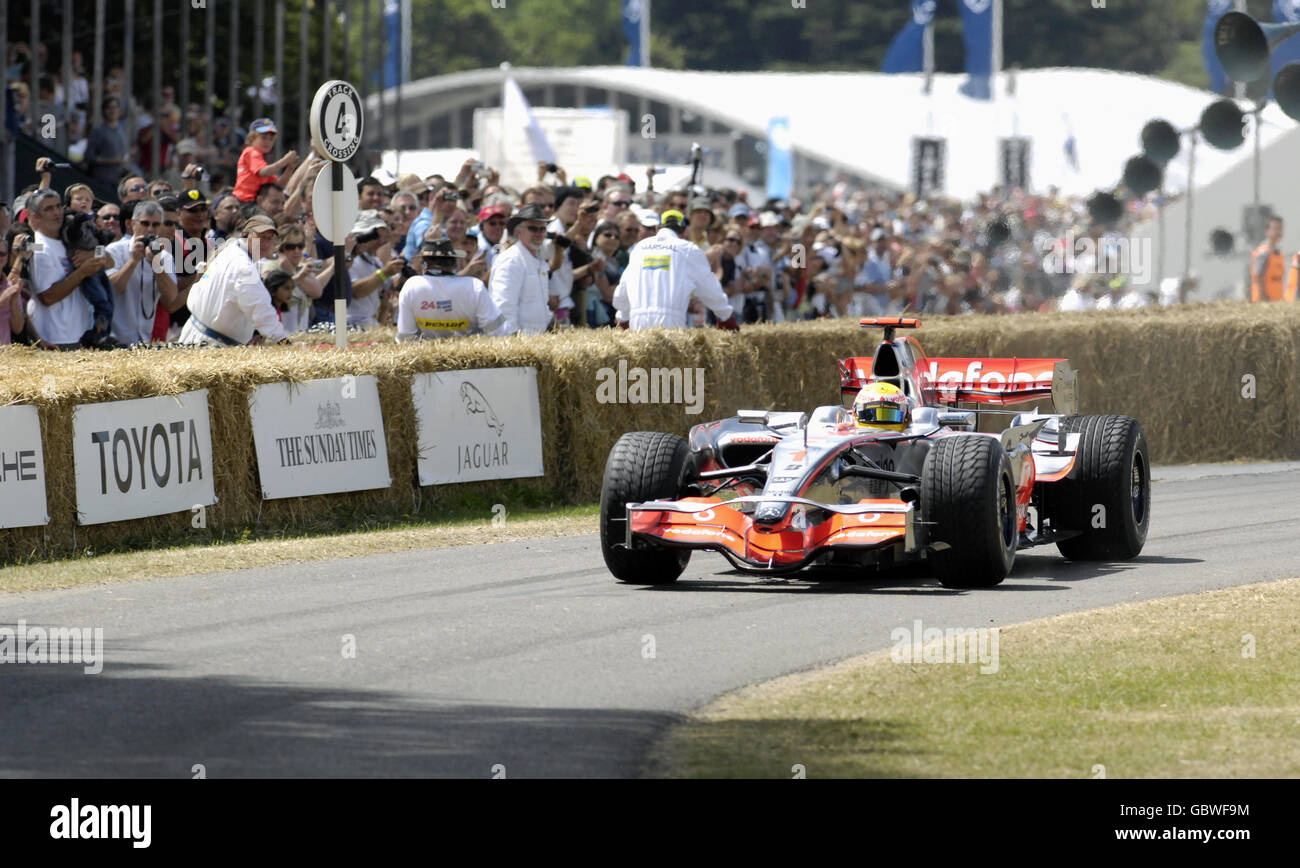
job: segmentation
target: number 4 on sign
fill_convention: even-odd
[[[343,137],[350,138],[354,135],[356,126],[355,117],[346,111],[346,103],[340,103],[335,128],[335,132]]]

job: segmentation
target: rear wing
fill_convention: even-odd
[[[942,403],[972,403],[999,406],[1029,403],[1051,398],[1057,413],[1071,415],[1077,413],[1077,374],[1066,359],[975,358],[928,358],[921,372],[922,390],[935,389],[936,399]]]
[[[1065,359],[975,358],[929,358],[921,360],[916,370],[916,384],[927,402],[946,404],[970,403],[997,406],[1025,404],[1051,399],[1056,413],[1071,415],[1077,413],[1077,374]],[[841,394],[850,402],[860,389],[870,383],[873,359],[869,357],[854,357],[840,360]]]
[[[921,320],[907,317],[872,317],[859,320],[862,328],[881,328],[885,331],[882,344],[896,347],[883,369],[874,369],[875,357],[854,357],[840,360],[841,395],[846,402],[851,402],[859,390],[874,380],[890,380],[904,388],[918,390],[925,403],[955,404],[970,403],[997,406],[1024,404],[1051,399],[1057,414],[1072,415],[1077,413],[1077,374],[1064,358],[926,358],[915,340],[893,340],[897,329],[918,329]]]

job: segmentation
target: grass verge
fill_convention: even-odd
[[[979,663],[928,664],[895,663],[888,651],[781,679],[724,696],[669,732],[653,751],[650,774],[663,777],[792,777],[801,764],[807,777],[1220,778],[1300,776],[1300,630],[1293,613],[1300,610],[1300,578],[1076,613],[1000,629],[997,672],[981,676]]]
[[[412,516],[385,522],[370,521],[367,525],[339,533],[337,527],[283,535],[249,529],[214,540],[100,554],[86,552],[83,557],[0,567],[0,592],[46,590],[115,581],[171,577],[285,563],[293,563],[417,549],[591,533],[598,529],[598,506],[526,507],[504,514],[479,505],[464,504],[440,512],[435,519]]]

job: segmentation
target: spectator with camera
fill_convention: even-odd
[[[591,263],[583,266],[582,271],[591,276],[591,283],[584,294],[584,303],[587,325],[593,327],[612,326],[615,314],[613,303],[614,292],[620,281],[624,269],[618,260],[620,249],[620,233],[616,224],[606,221],[598,224],[594,231],[594,243],[591,250]]]
[[[76,239],[79,243],[71,249],[64,243],[64,210],[59,193],[46,188],[35,191],[27,200],[28,222],[34,231],[31,273],[35,297],[28,307],[35,329],[45,341],[62,350],[77,350],[84,344],[103,343],[111,326],[112,311],[110,306],[105,321],[101,312],[98,320],[86,292],[77,290],[114,263],[108,254],[96,255],[97,239],[93,239],[88,249],[79,228]],[[91,221],[82,220],[80,226],[89,226]]]
[[[131,233],[106,247],[115,264],[109,272],[109,279],[117,295],[117,300],[112,331],[113,337],[124,345],[149,344],[153,339],[159,309],[167,310],[177,305],[179,288],[174,277],[175,263],[170,251],[169,236],[163,228],[164,211],[161,204],[149,200],[135,204],[127,230]]]
[[[356,243],[349,272],[352,289],[352,296],[348,309],[348,326],[356,325],[366,328],[377,326],[382,286],[392,277],[400,273],[406,264],[403,258],[394,258],[385,265],[378,256],[378,250],[390,240],[389,224],[378,210],[367,210],[359,213],[350,232]]]
[[[315,299],[319,299],[334,275],[334,260],[323,261],[305,258],[307,235],[299,224],[291,223],[280,227],[277,231],[276,257],[258,263],[264,274],[269,269],[280,269],[289,275],[292,288],[289,304],[281,310],[281,320],[288,334],[306,330],[310,324],[311,307]]]

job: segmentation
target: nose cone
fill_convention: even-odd
[[[770,529],[782,524],[788,515],[791,504],[782,502],[762,502],[757,505],[753,520],[755,525]]]

